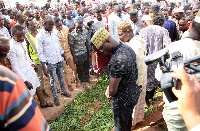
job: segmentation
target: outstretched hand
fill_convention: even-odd
[[[172,90],[175,96],[178,98],[179,106],[178,108],[189,130],[196,125],[200,123],[200,84],[197,78],[193,75],[188,75],[183,66],[174,67],[171,68],[174,72],[172,73],[172,77],[177,78],[181,81],[181,84],[177,84],[180,86],[178,87],[173,87]]]

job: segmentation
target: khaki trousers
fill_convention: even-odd
[[[70,51],[68,51],[67,53],[66,51],[67,61],[67,62],[69,66],[72,70],[73,74],[73,77],[76,79],[78,79],[77,73],[77,69],[73,59],[73,57]],[[71,85],[71,77],[67,76],[65,76],[67,85]],[[66,62],[64,65],[64,72],[67,72],[67,67],[68,69]]]
[[[44,82],[42,68],[40,63],[39,65],[35,65],[38,69],[37,75],[38,75],[40,81],[40,85],[41,86],[37,87],[36,92],[36,94],[40,103],[40,107],[41,106],[45,105],[46,102],[45,101],[44,96],[42,92],[44,89]]]

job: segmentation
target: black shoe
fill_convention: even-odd
[[[54,98],[54,103],[57,107],[58,105],[59,107],[60,103],[58,98]]]
[[[45,98],[50,97],[45,91],[46,90],[42,90],[42,92]]]
[[[67,93],[62,93],[60,94],[66,97],[71,97],[71,94],[70,94],[66,92]]]

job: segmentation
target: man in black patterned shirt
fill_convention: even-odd
[[[91,40],[94,45],[99,49],[106,54],[112,54],[112,57],[109,64],[109,72],[110,82],[105,93],[106,97],[111,100],[114,117],[114,119],[115,131],[131,131],[132,121],[132,113],[133,109],[137,102],[140,94],[140,89],[137,85],[136,82],[138,74],[138,72],[136,62],[136,56],[133,50],[129,47],[124,44],[120,43],[119,43],[113,38],[110,35],[106,29],[99,29],[94,35]]]

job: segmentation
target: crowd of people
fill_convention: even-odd
[[[137,1],[136,3],[128,3],[124,1],[118,3],[114,1],[107,3],[101,3],[95,0],[88,3],[80,0],[76,1],[68,1],[63,3],[58,0],[54,5],[48,0],[44,7],[38,7],[33,4],[25,5],[17,2],[15,8],[6,8],[2,2],[0,2],[0,64],[8,68],[18,75],[22,81],[18,80],[17,75],[9,74],[9,83],[13,85],[17,84],[16,88],[24,83],[28,90],[21,88],[14,97],[5,108],[6,114],[2,117],[0,116],[0,120],[4,122],[2,127],[6,129],[15,129],[14,124],[20,121],[23,115],[19,116],[15,116],[19,111],[19,109],[24,109],[22,113],[33,113],[32,119],[37,119],[33,112],[38,112],[39,110],[34,103],[31,96],[36,94],[40,103],[41,108],[60,106],[58,92],[65,97],[72,97],[68,91],[73,92],[72,81],[78,87],[86,87],[86,84],[91,82],[91,75],[95,75],[99,76],[102,73],[109,75],[110,82],[105,93],[106,97],[111,100],[114,117],[115,131],[128,131],[135,128],[143,122],[144,118],[144,107],[149,106],[152,102],[156,88],[160,86],[160,73],[157,61],[147,66],[144,61],[146,56],[165,48],[171,52],[178,51],[183,55],[184,59],[189,58],[200,54],[200,2],[185,5],[180,2],[170,4],[167,0],[154,3]],[[164,103],[163,116],[169,131],[174,131],[179,130],[184,131],[193,127],[193,126],[188,127],[188,122],[184,122],[186,117],[181,117],[178,101],[170,103],[164,96]],[[44,77],[48,77],[54,102],[48,102],[44,99],[51,96],[45,92]],[[43,125],[47,130],[49,128],[43,116],[38,122],[39,126],[43,121]],[[63,76],[70,67],[74,76]],[[3,89],[1,90],[11,93],[12,87]],[[6,108],[13,104],[12,109],[16,108],[17,112]],[[56,78],[58,78],[60,89],[56,85]],[[173,89],[176,95],[181,94],[177,90]],[[31,118],[24,123],[30,125]],[[175,77],[181,78],[176,71]],[[15,100],[18,97],[20,97],[16,105]],[[31,109],[25,111],[29,106]]]

